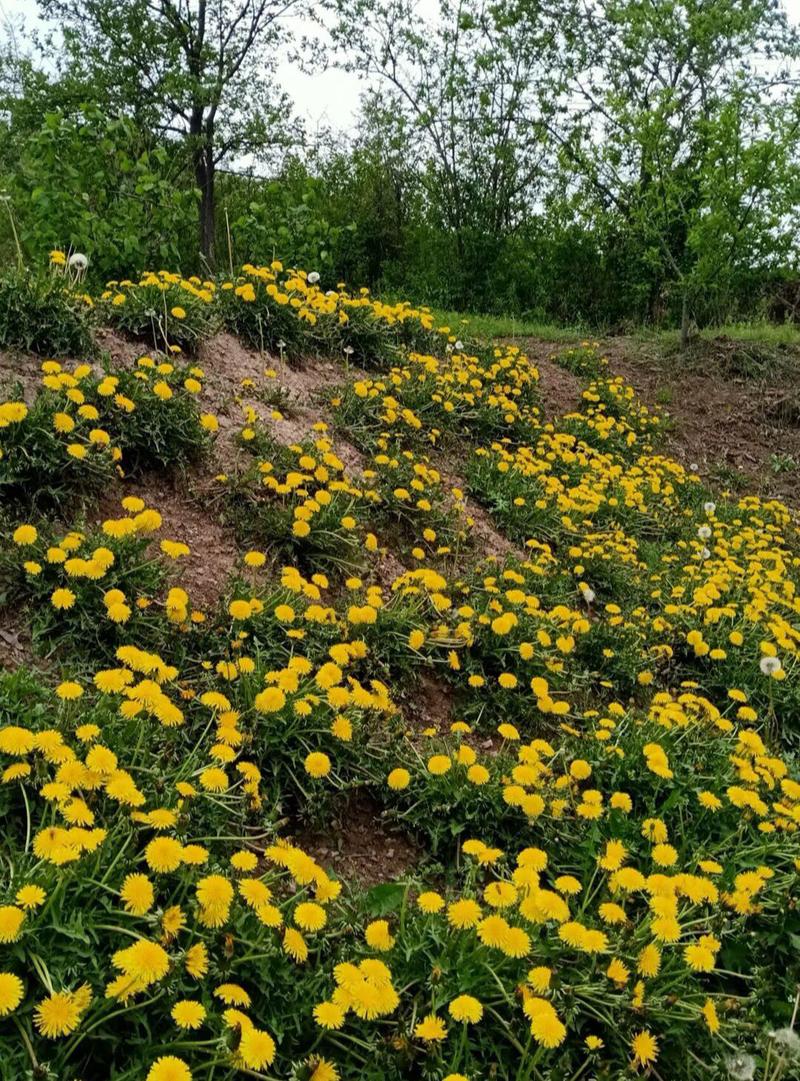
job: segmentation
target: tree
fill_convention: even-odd
[[[781,8],[771,0],[603,0],[587,5],[578,0],[572,11],[575,48],[564,110],[547,128],[561,151],[561,168],[574,171],[576,188],[592,206],[596,226],[623,237],[641,280],[647,283],[647,307],[650,314],[660,301],[679,301],[683,345],[688,339],[690,319],[701,298],[707,302],[738,274],[782,255],[796,230],[798,175],[795,148],[800,122],[798,95],[798,42]]]
[[[150,266],[185,266],[192,253],[187,240],[197,211],[192,189],[175,184],[174,166],[165,147],[150,140],[127,118],[109,119],[95,107],[86,107],[74,116],[49,111],[40,122],[39,127],[27,135],[18,158],[8,176],[7,187],[24,252],[35,263],[56,247],[91,253],[91,273],[102,280],[119,276],[121,268],[138,271]]]
[[[199,250],[213,265],[215,225],[215,174],[220,163],[243,157],[264,158],[293,140],[288,97],[276,89],[275,74],[279,52],[289,41],[288,17],[299,0],[118,0],[112,5],[103,0],[39,0],[45,17],[55,19],[63,37],[63,48],[55,53],[63,79],[88,86],[90,99],[101,103],[112,115],[131,117],[138,126],[156,131],[185,151],[199,194]]]
[[[561,35],[556,9],[539,2],[524,7],[514,0],[490,4],[477,0],[440,0],[437,16],[426,23],[409,0],[334,0],[338,18],[333,38],[343,57],[343,65],[380,84],[370,90],[369,97],[380,105],[385,125],[407,130],[413,152],[422,158],[422,180],[434,218],[454,236],[459,259],[480,259],[481,246],[488,246],[522,226],[540,194],[550,160],[544,120],[551,116],[559,91]]]

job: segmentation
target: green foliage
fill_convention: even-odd
[[[291,158],[285,165],[278,179],[266,181],[223,175],[219,188],[219,201],[228,216],[234,266],[245,263],[266,264],[277,258],[286,265],[304,267],[331,275],[336,273],[342,247],[355,228],[350,222],[332,223],[326,203],[330,194],[323,178],[313,176],[300,160]],[[218,222],[217,248],[220,253],[227,252],[227,235],[223,222]]]
[[[200,412],[195,395],[202,389],[202,370],[142,358],[135,371],[124,369],[97,378],[88,363],[65,371],[56,361],[45,362],[42,384],[30,406],[22,400],[20,388],[11,388],[9,398],[0,407],[0,498],[6,501],[41,508],[63,507],[77,495],[97,495],[122,468],[129,474],[149,467],[168,468],[194,461],[207,451],[216,419]]]
[[[115,454],[109,443],[91,440],[85,431],[60,432],[57,427],[58,404],[52,393],[45,391],[39,393],[29,408],[22,402],[19,388],[12,388],[8,399],[0,407],[0,501],[41,510],[66,507],[77,496],[98,495],[116,475]],[[82,458],[69,450],[70,446],[81,448]]]
[[[142,358],[135,372],[121,369],[104,377],[87,390],[99,411],[101,422],[122,451],[122,461],[126,472],[136,472],[152,467],[164,469],[187,464],[203,456],[208,449],[215,422],[210,416],[201,413],[196,397],[201,387],[202,370],[168,361],[143,363],[147,358]]]
[[[343,62],[381,80],[367,98],[351,146],[327,133],[305,140],[274,77],[274,60],[291,35],[280,4],[259,6],[248,31],[237,0],[228,0],[205,19],[177,14],[172,3],[157,11],[128,0],[109,13],[102,0],[43,0],[70,63],[42,69],[9,53],[0,66],[0,187],[8,190],[24,251],[31,261],[53,246],[86,251],[98,280],[138,273],[144,265],[180,265],[208,275],[211,268],[277,260],[318,271],[332,289],[341,278],[391,295],[403,290],[434,306],[505,314],[530,325],[547,322],[618,330],[636,324],[700,326],[734,318],[795,317],[797,282],[791,256],[798,201],[796,70],[800,44],[780,5],[719,0],[644,8],[637,1],[602,5],[588,14],[578,2],[498,4],[488,13],[473,0],[454,7],[443,0],[426,19],[403,1],[338,0],[332,41]],[[276,312],[264,309],[239,318],[253,344],[296,346]],[[340,340],[330,327],[328,348],[350,347],[368,362],[378,343],[368,313]],[[224,172],[226,161],[251,159],[270,179]],[[5,216],[0,224],[1,250],[14,254],[14,239]]]
[[[602,356],[596,343],[585,343],[560,350],[553,358],[558,365],[580,377],[588,377],[593,378],[599,376],[608,365],[607,359]]]
[[[218,313],[214,303],[216,283],[197,278],[185,279],[179,275],[163,270],[157,273],[146,272],[137,282],[123,281],[110,281],[101,296],[99,307],[103,321],[145,342],[156,351],[166,353],[184,350],[194,353],[201,342],[212,334],[218,325]]]
[[[192,255],[186,236],[196,214],[196,195],[192,189],[175,183],[176,155],[124,116],[113,118],[94,104],[72,113],[49,112],[25,137],[20,157],[9,177],[9,189],[24,251],[34,262],[51,249],[76,250],[88,255],[93,280],[102,281],[118,274],[122,268],[129,272],[148,265],[179,265]]]
[[[0,348],[21,350],[48,357],[83,357],[92,353],[94,348],[91,330],[91,301],[69,285],[61,273],[36,272],[20,268],[8,270],[0,276]]]
[[[147,535],[161,520],[148,511],[144,516],[119,519],[131,527],[122,531],[111,524],[101,531],[75,529],[58,534],[49,523],[42,524],[31,541],[28,524],[5,535],[0,573],[5,602],[29,606],[33,641],[38,650],[47,655],[58,651],[73,662],[95,664],[112,661],[117,648],[135,636],[139,642],[151,644],[163,640],[168,630],[161,606],[151,606],[165,583],[165,566],[148,552],[150,540]]]
[[[410,546],[415,558],[422,559],[453,555],[468,537],[463,499],[455,496],[452,489],[428,458],[382,438],[378,443],[378,451],[372,459],[373,467],[364,473],[364,479],[377,493],[376,515],[386,535],[393,537],[393,545],[404,553]]]
[[[220,311],[225,326],[259,351],[270,351],[292,360],[313,351],[311,324],[306,320],[298,320],[296,310],[290,304],[289,290],[267,290],[259,279],[264,279],[258,268],[253,268],[250,274],[245,267],[245,276],[223,284],[219,294]],[[278,273],[283,268],[277,260],[273,265]]]
[[[240,0],[222,0],[214,5],[185,9],[171,0],[156,8],[135,0],[124,0],[111,9],[101,0],[42,0],[43,16],[54,18],[61,29],[58,49],[69,58],[66,84],[86,100],[100,102],[106,116],[134,116],[145,131],[158,133],[158,145],[171,144],[172,180],[179,179],[184,193],[195,188],[199,197],[193,258],[214,264],[215,182],[218,164],[247,154],[263,162],[272,158],[272,151],[290,140],[288,99],[275,80],[275,68],[289,36],[285,23],[286,6],[269,0],[254,8]],[[174,221],[164,234],[177,235]]]
[[[364,517],[369,505],[365,493],[350,480],[341,461],[333,451],[330,441],[325,437],[284,448],[277,444],[263,430],[248,424],[241,432],[242,443],[257,455],[256,460],[223,480],[220,496],[225,515],[243,542],[267,549],[282,558],[294,560],[302,568],[319,567],[325,571],[356,572],[363,566],[365,536]]]

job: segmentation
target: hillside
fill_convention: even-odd
[[[798,966],[800,550],[793,471],[800,447],[792,389],[754,392],[751,377],[655,372],[614,344],[483,341],[437,321],[428,309],[319,286],[315,277],[274,264],[208,283],[161,272],[68,301],[36,351],[8,346],[0,358],[0,655],[0,809],[4,823],[0,888],[0,1077],[168,1081],[410,1079],[430,1081],[614,1081],[633,1072],[667,1081],[798,1076]]]

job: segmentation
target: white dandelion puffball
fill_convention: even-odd
[[[314,284],[318,283],[320,279],[320,274],[315,271],[308,274],[308,279],[309,284]]]
[[[712,535],[712,529],[708,526],[704,525],[699,528],[697,532],[699,539],[704,540],[708,540]]]
[[[716,505],[713,501],[709,501],[704,504],[703,508],[705,513],[710,516],[714,514],[716,510]]]
[[[773,676],[781,667],[781,663],[778,657],[772,656],[763,656],[759,663],[760,671],[766,676]]]
[[[729,1077],[734,1081],[752,1081],[755,1074],[756,1065],[756,1061],[754,1057],[743,1052],[738,1052],[727,1060],[726,1064]]]
[[[84,270],[88,267],[89,259],[84,253],[76,252],[69,256],[68,265],[71,269]]]
[[[455,350],[459,352],[463,351],[464,345],[461,340],[457,340],[454,345]]]
[[[770,1037],[777,1046],[781,1048],[782,1053],[792,1059],[800,1057],[800,1036],[790,1027],[785,1027],[771,1033]]]

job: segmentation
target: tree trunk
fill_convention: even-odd
[[[195,181],[200,193],[199,218],[199,246],[201,254],[213,270],[215,258],[215,170],[212,145],[206,144],[196,147],[194,154]]]
[[[680,350],[684,352],[688,345],[689,337],[689,328],[690,324],[688,294],[684,291],[682,299],[681,324],[680,331]]]

